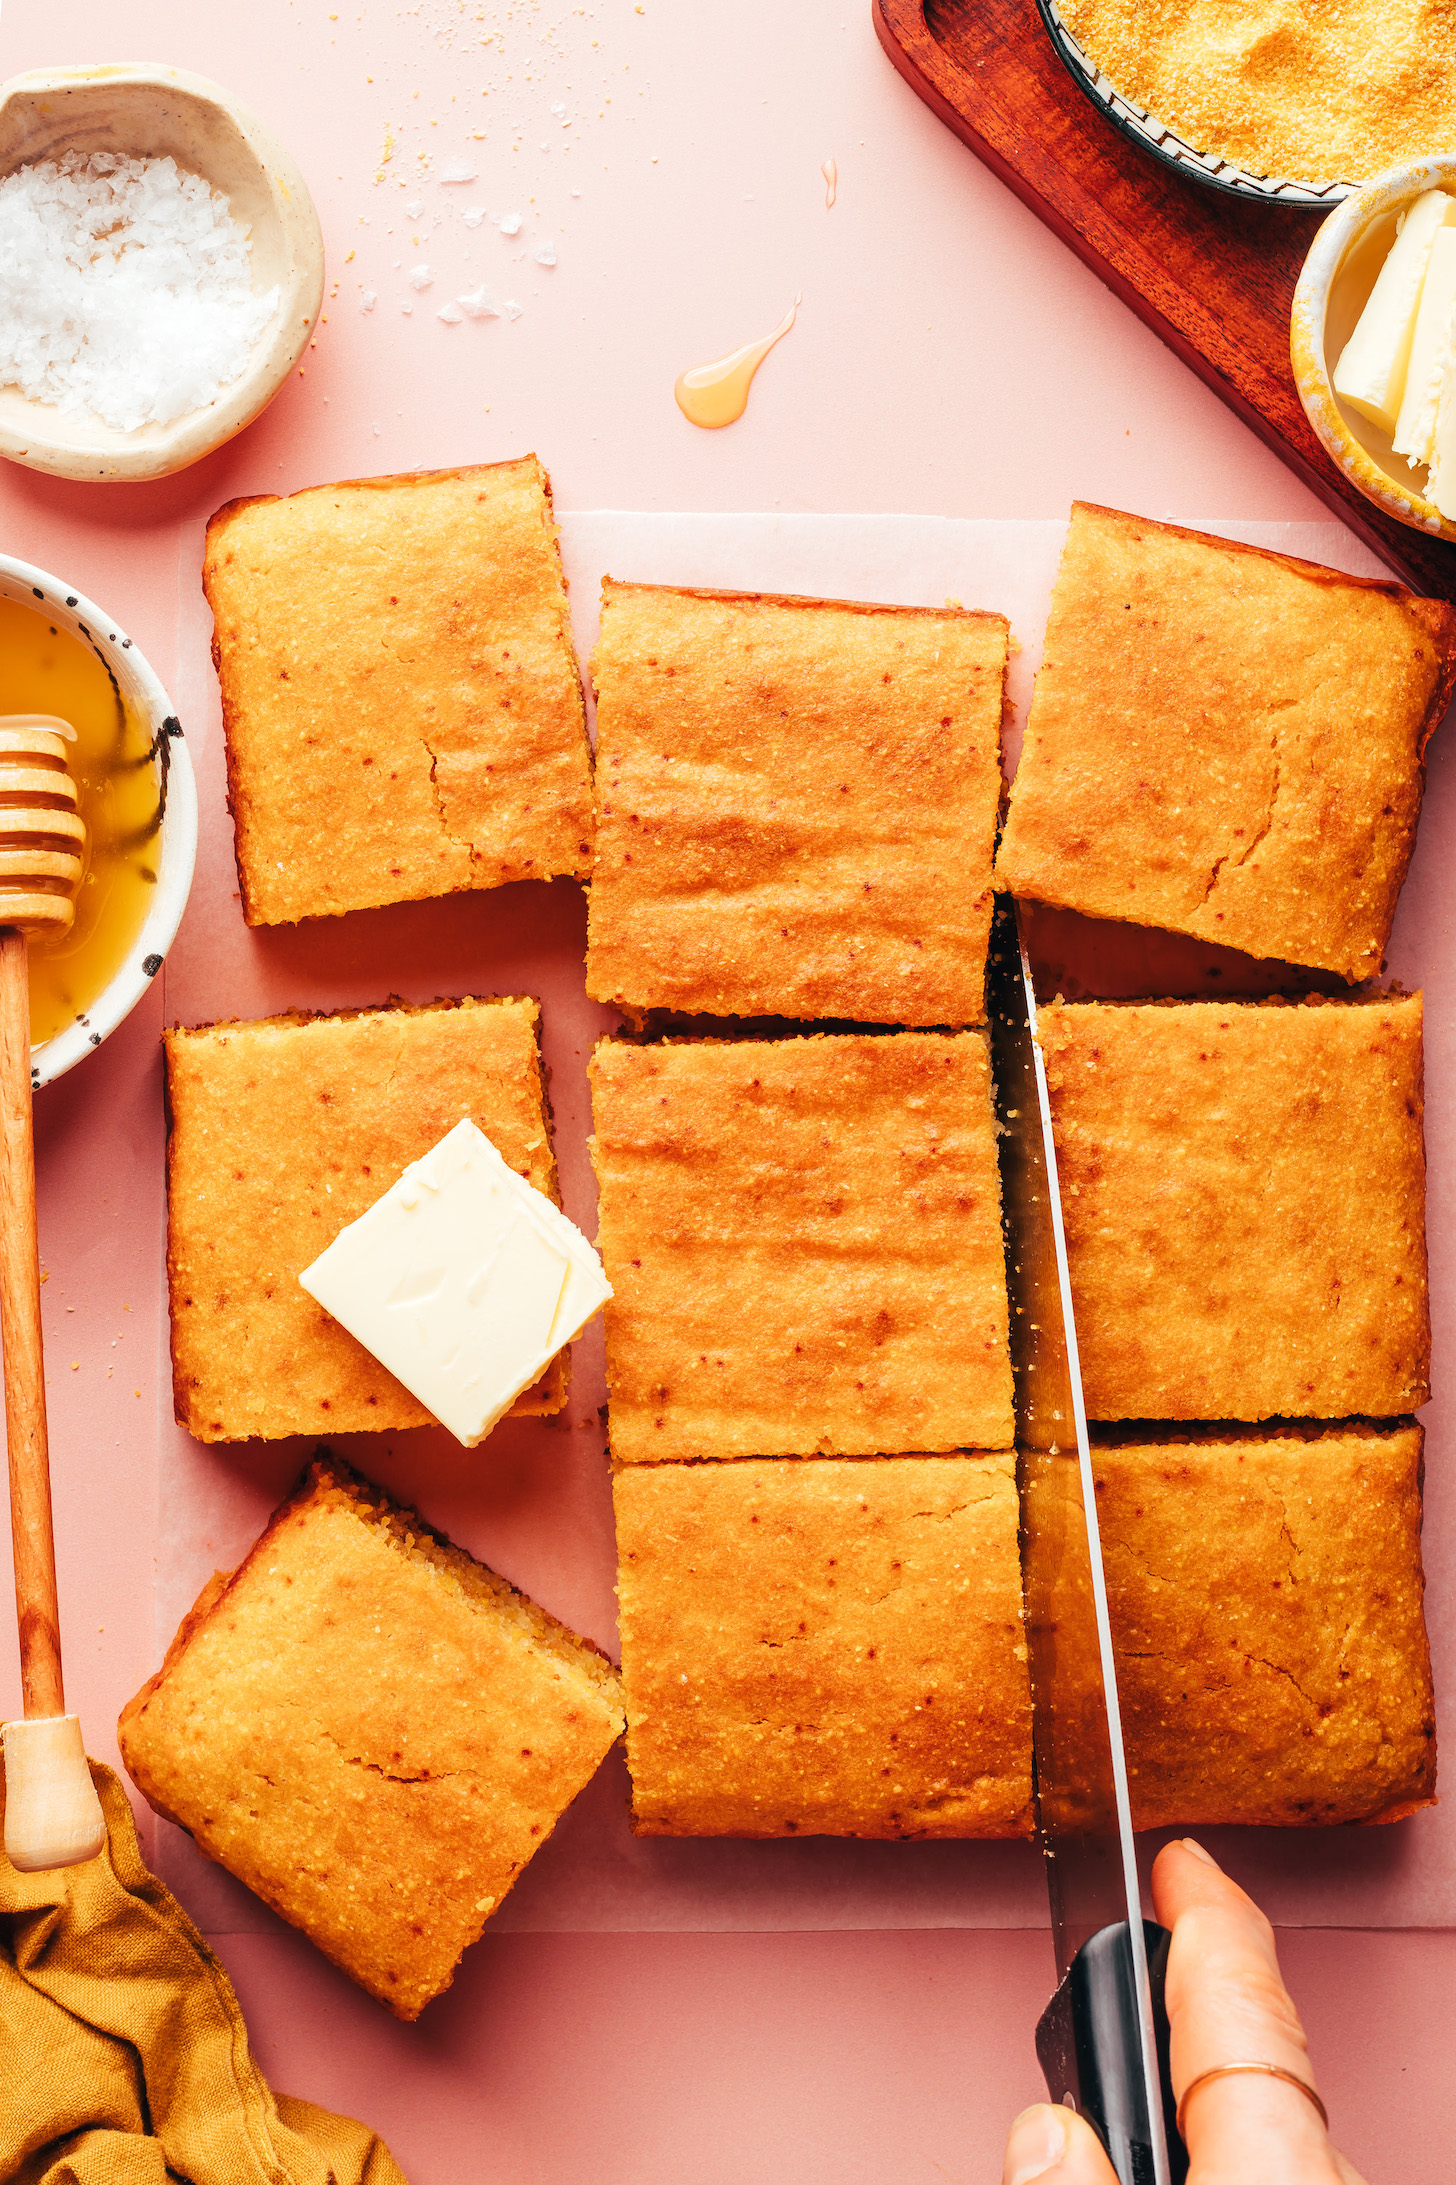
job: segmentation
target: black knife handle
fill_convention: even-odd
[[[1093,2125],[1106,2148],[1121,2185],[1156,2185],[1142,2059],[1142,2044],[1128,1924],[1123,1921],[1097,1932],[1078,1952],[1037,2026],[1036,2049],[1053,2102],[1071,2105]],[[1189,2162],[1177,2130],[1169,2066],[1169,2030],[1163,1994],[1170,1931],[1154,1923],[1144,1923],[1171,2185],[1183,2185]]]

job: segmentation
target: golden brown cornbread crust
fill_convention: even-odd
[[[597,851],[589,908],[588,993],[630,1009],[936,1025],[982,1022],[994,835],[1001,795],[1000,730],[1009,626],[1001,615],[618,583],[606,578],[593,675],[597,691]]]
[[[1031,1713],[1022,1623],[1015,1462],[1011,1454],[854,1460],[755,1461],[626,1467],[615,1474],[621,1633],[636,1834],[769,1836],[820,1834],[889,1838],[1029,1835],[1031,1824]]]
[[[449,1984],[461,1955],[623,1729],[619,1677],[599,1653],[423,1522],[324,1453],[277,1512],[238,1572],[211,1580],[162,1664],[123,1711],[117,1730],[123,1761],[146,1798],[396,2015],[408,2021]]]
[[[1009,1447],[1014,1435],[999,1187],[986,1039],[976,1032],[831,1035],[774,1041],[600,1042],[592,1059],[594,1159],[600,1186],[599,1246],[614,1294],[605,1311],[612,1455],[626,1461],[783,1454],[865,1454]]]
[[[1362,1002],[1049,1005],[1040,1012],[1088,1413],[1094,1418],[1231,1419],[1391,1416],[1415,1409],[1429,1397],[1430,1331],[1425,1237],[1421,997],[1390,996]]]
[[[1094,1448],[1093,1460],[1135,1826],[1303,1826],[1400,1819],[1434,1800],[1436,1785],[1435,1720],[1420,1557],[1422,1430],[1408,1421],[1390,1431],[1355,1426],[1314,1437],[1191,1441]]]
[[[178,1421],[203,1441],[273,1438],[309,1431],[395,1430],[432,1423],[425,1408],[300,1286],[298,1273],[464,1116],[471,1116],[519,1174],[559,1202],[537,1043],[539,1006],[534,999],[467,999],[419,1007],[402,1003],[317,1017],[302,1012],[164,1034],[170,1131],[168,1150],[169,1272],[174,1401]],[[558,1411],[566,1400],[567,1364],[561,1357],[513,1407],[512,1416]]]
[[[241,899],[253,926],[590,869],[593,814],[584,710],[545,469],[531,456],[494,465],[357,480],[229,503],[209,521],[202,583],[213,613]]]
[[[1423,789],[1425,745],[1456,688],[1456,609],[1382,581],[1354,578],[1285,556],[1077,502],[1051,603],[1043,655],[996,866],[998,886],[1090,915],[1171,929],[1267,958],[1326,968],[1354,982],[1379,971],[1413,844]]]

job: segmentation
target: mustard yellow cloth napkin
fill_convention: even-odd
[[[226,1973],[186,1914],[143,1864],[128,1797],[110,1769],[91,1763],[109,1833],[109,1850],[83,1865],[54,1874],[20,1874],[0,1852],[0,2177],[9,2185],[362,2185],[405,2185],[400,2169],[372,2131],[299,2100],[272,2094],[252,2057],[242,2013]]]

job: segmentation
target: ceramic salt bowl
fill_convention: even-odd
[[[0,174],[66,151],[103,151],[140,157],[169,155],[227,197],[234,217],[249,231],[255,292],[279,286],[277,309],[252,346],[242,373],[210,403],[171,422],[124,430],[26,398],[15,386],[0,388],[0,454],[31,468],[78,481],[137,481],[169,474],[193,463],[240,432],[268,405],[307,346],[322,305],[324,263],[319,221],[303,177],[291,157],[269,131],[213,82],[158,63],[123,63],[25,73],[0,84]]]
[[[1420,490],[1426,475],[1392,452],[1390,436],[1343,401],[1333,390],[1333,373],[1396,236],[1398,216],[1417,197],[1434,187],[1456,192],[1456,152],[1394,166],[1346,199],[1320,227],[1300,275],[1291,311],[1291,360],[1300,399],[1316,433],[1333,459],[1367,499],[1406,525],[1456,542],[1456,525],[1446,520]]]
[[[33,609],[89,647],[105,667],[120,701],[146,733],[155,815],[156,884],[142,922],[126,956],[100,995],[71,1023],[31,1051],[32,1085],[37,1088],[58,1078],[93,1051],[121,1023],[152,985],[180,924],[192,883],[198,838],[198,803],[187,747],[166,690],[141,652],[104,610],[45,571],[0,554],[0,597]]]

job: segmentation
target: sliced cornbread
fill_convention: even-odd
[[[982,1021],[994,833],[1001,791],[1000,732],[1008,627],[1002,616],[623,584],[607,580],[593,673],[598,695],[598,840],[589,911],[588,992],[629,1009],[946,1026]]]
[[[214,616],[241,897],[247,922],[256,926],[590,869],[593,825],[589,746],[546,474],[535,456],[496,465],[359,480],[227,504],[209,523],[202,581]]]
[[[614,1296],[605,1311],[611,1447],[619,1461],[786,1454],[865,1454],[1009,1447],[1014,1437],[1004,1261],[986,1040],[977,1032],[838,1035],[772,1041],[600,1042],[592,1059],[594,1154],[601,1194],[599,1245]]]
[[[604,1657],[491,1572],[349,1470],[323,1454],[235,1573],[215,1577],[183,1623],[160,1670],[124,1709],[117,1732],[124,1763],[145,1797],[396,2015],[410,2020],[451,1981],[457,1962],[623,1729],[619,1678]]]
[[[1425,1237],[1421,998],[1388,996],[1363,1003],[1050,1005],[1041,1014],[1088,1414],[1094,1418],[1241,1419],[1401,1415],[1429,1395],[1430,1334]]]
[[[1014,893],[1096,916],[1168,928],[1263,957],[1325,968],[1356,982],[1379,970],[1414,841],[1423,788],[1425,746],[1456,684],[1456,607],[1414,596],[1392,582],[1359,579],[1261,550],[1081,503],[1075,505],[1047,625],[1044,652],[996,865],[997,882]]]
[[[999,1454],[857,1460],[764,1460],[624,1467],[615,1476],[621,1631],[635,1830],[640,1834],[772,1836],[819,1834],[879,1837],[1015,1836],[1030,1833],[1031,1719],[1021,1602],[1014,1458]]]

